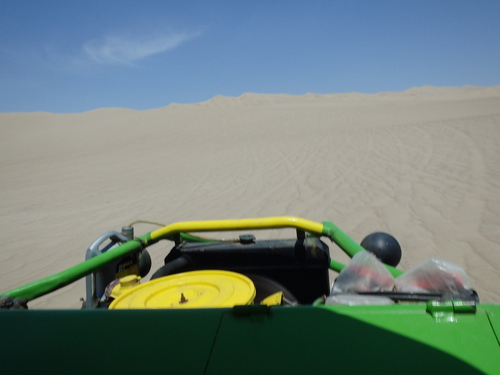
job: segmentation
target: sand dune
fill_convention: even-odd
[[[500,109],[500,86],[452,88],[420,87],[398,93],[305,95],[301,96],[245,94],[238,98],[216,97],[206,102],[186,105],[173,104],[156,110],[101,109],[79,114],[19,113],[0,114],[1,231],[0,284],[3,291],[51,274],[83,260],[87,246],[102,233],[140,219],[170,223],[174,221],[294,215],[317,221],[331,220],[358,241],[373,231],[388,231],[398,238],[403,248],[402,269],[408,269],[433,255],[465,267],[483,302],[500,302]],[[32,307],[78,307],[84,294],[83,281],[30,303]],[[160,263],[169,247],[165,245],[153,247],[153,260]],[[332,255],[343,261],[347,259],[332,245]],[[138,235],[155,228],[145,225],[138,225]]]

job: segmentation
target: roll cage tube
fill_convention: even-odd
[[[298,232],[303,231],[315,236],[325,236],[338,245],[350,258],[364,249],[332,223],[327,221],[319,223],[291,216],[280,216],[282,217],[205,221],[195,221],[174,223],[140,236],[121,245],[111,250],[98,255],[66,270],[0,294],[16,298],[31,300],[61,288],[125,256],[138,251],[164,239],[175,241],[180,238],[189,239],[185,232],[201,232],[247,230],[256,230],[286,228],[295,228]],[[331,259],[330,268],[335,271],[340,272],[346,265]],[[391,273],[396,277],[404,272],[390,266],[386,266]]]

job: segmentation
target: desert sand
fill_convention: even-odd
[[[206,102],[186,105],[174,104],[155,110],[101,109],[78,114],[20,113],[0,114],[0,223],[1,227],[0,288],[3,292],[62,270],[84,260],[86,249],[93,240],[108,230],[117,230],[138,218],[167,223],[188,220],[223,219],[292,215],[318,221],[331,220],[359,243],[365,235],[375,231],[387,231],[398,239],[404,251],[399,268],[406,270],[433,256],[464,267],[483,302],[500,302],[500,86],[451,88],[421,87],[397,93],[305,95],[301,96],[245,94],[240,97],[216,97]],[[84,282],[80,281],[29,303],[30,308],[79,308],[85,295]],[[151,248],[153,260],[158,269],[171,244],[163,243]],[[331,256],[346,263],[347,257],[331,243]],[[136,225],[137,236],[157,228],[149,225]],[[258,238],[269,234],[255,233]]]

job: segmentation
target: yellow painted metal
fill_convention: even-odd
[[[261,305],[272,306],[277,305],[281,305],[283,300],[284,293],[281,291],[279,291],[267,297],[260,302]]]
[[[167,238],[174,234],[182,232],[228,231],[235,230],[265,229],[286,228],[294,228],[320,235],[323,230],[323,224],[291,216],[283,216],[279,217],[259,218],[245,219],[225,220],[181,222],[172,224],[151,232],[151,239]]]
[[[256,293],[255,286],[249,278],[241,274],[233,272],[216,270],[205,270],[181,273],[159,278],[131,289],[119,295],[110,305],[109,309],[151,309],[174,308],[215,308],[232,307],[236,305],[247,305],[253,303]]]
[[[129,275],[121,278],[120,277],[119,284],[115,285],[111,291],[110,296],[116,299],[117,298],[122,294],[123,294],[127,291],[140,285],[140,283],[141,277],[136,275]]]

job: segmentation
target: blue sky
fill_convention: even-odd
[[[193,103],[207,100],[216,95],[238,96],[246,92],[291,94],[399,91],[422,85],[449,86],[478,85],[478,86],[500,85],[500,0],[408,0],[254,1],[84,0],[0,0],[0,112],[81,112],[104,107],[146,109],[162,107],[172,103]]]

